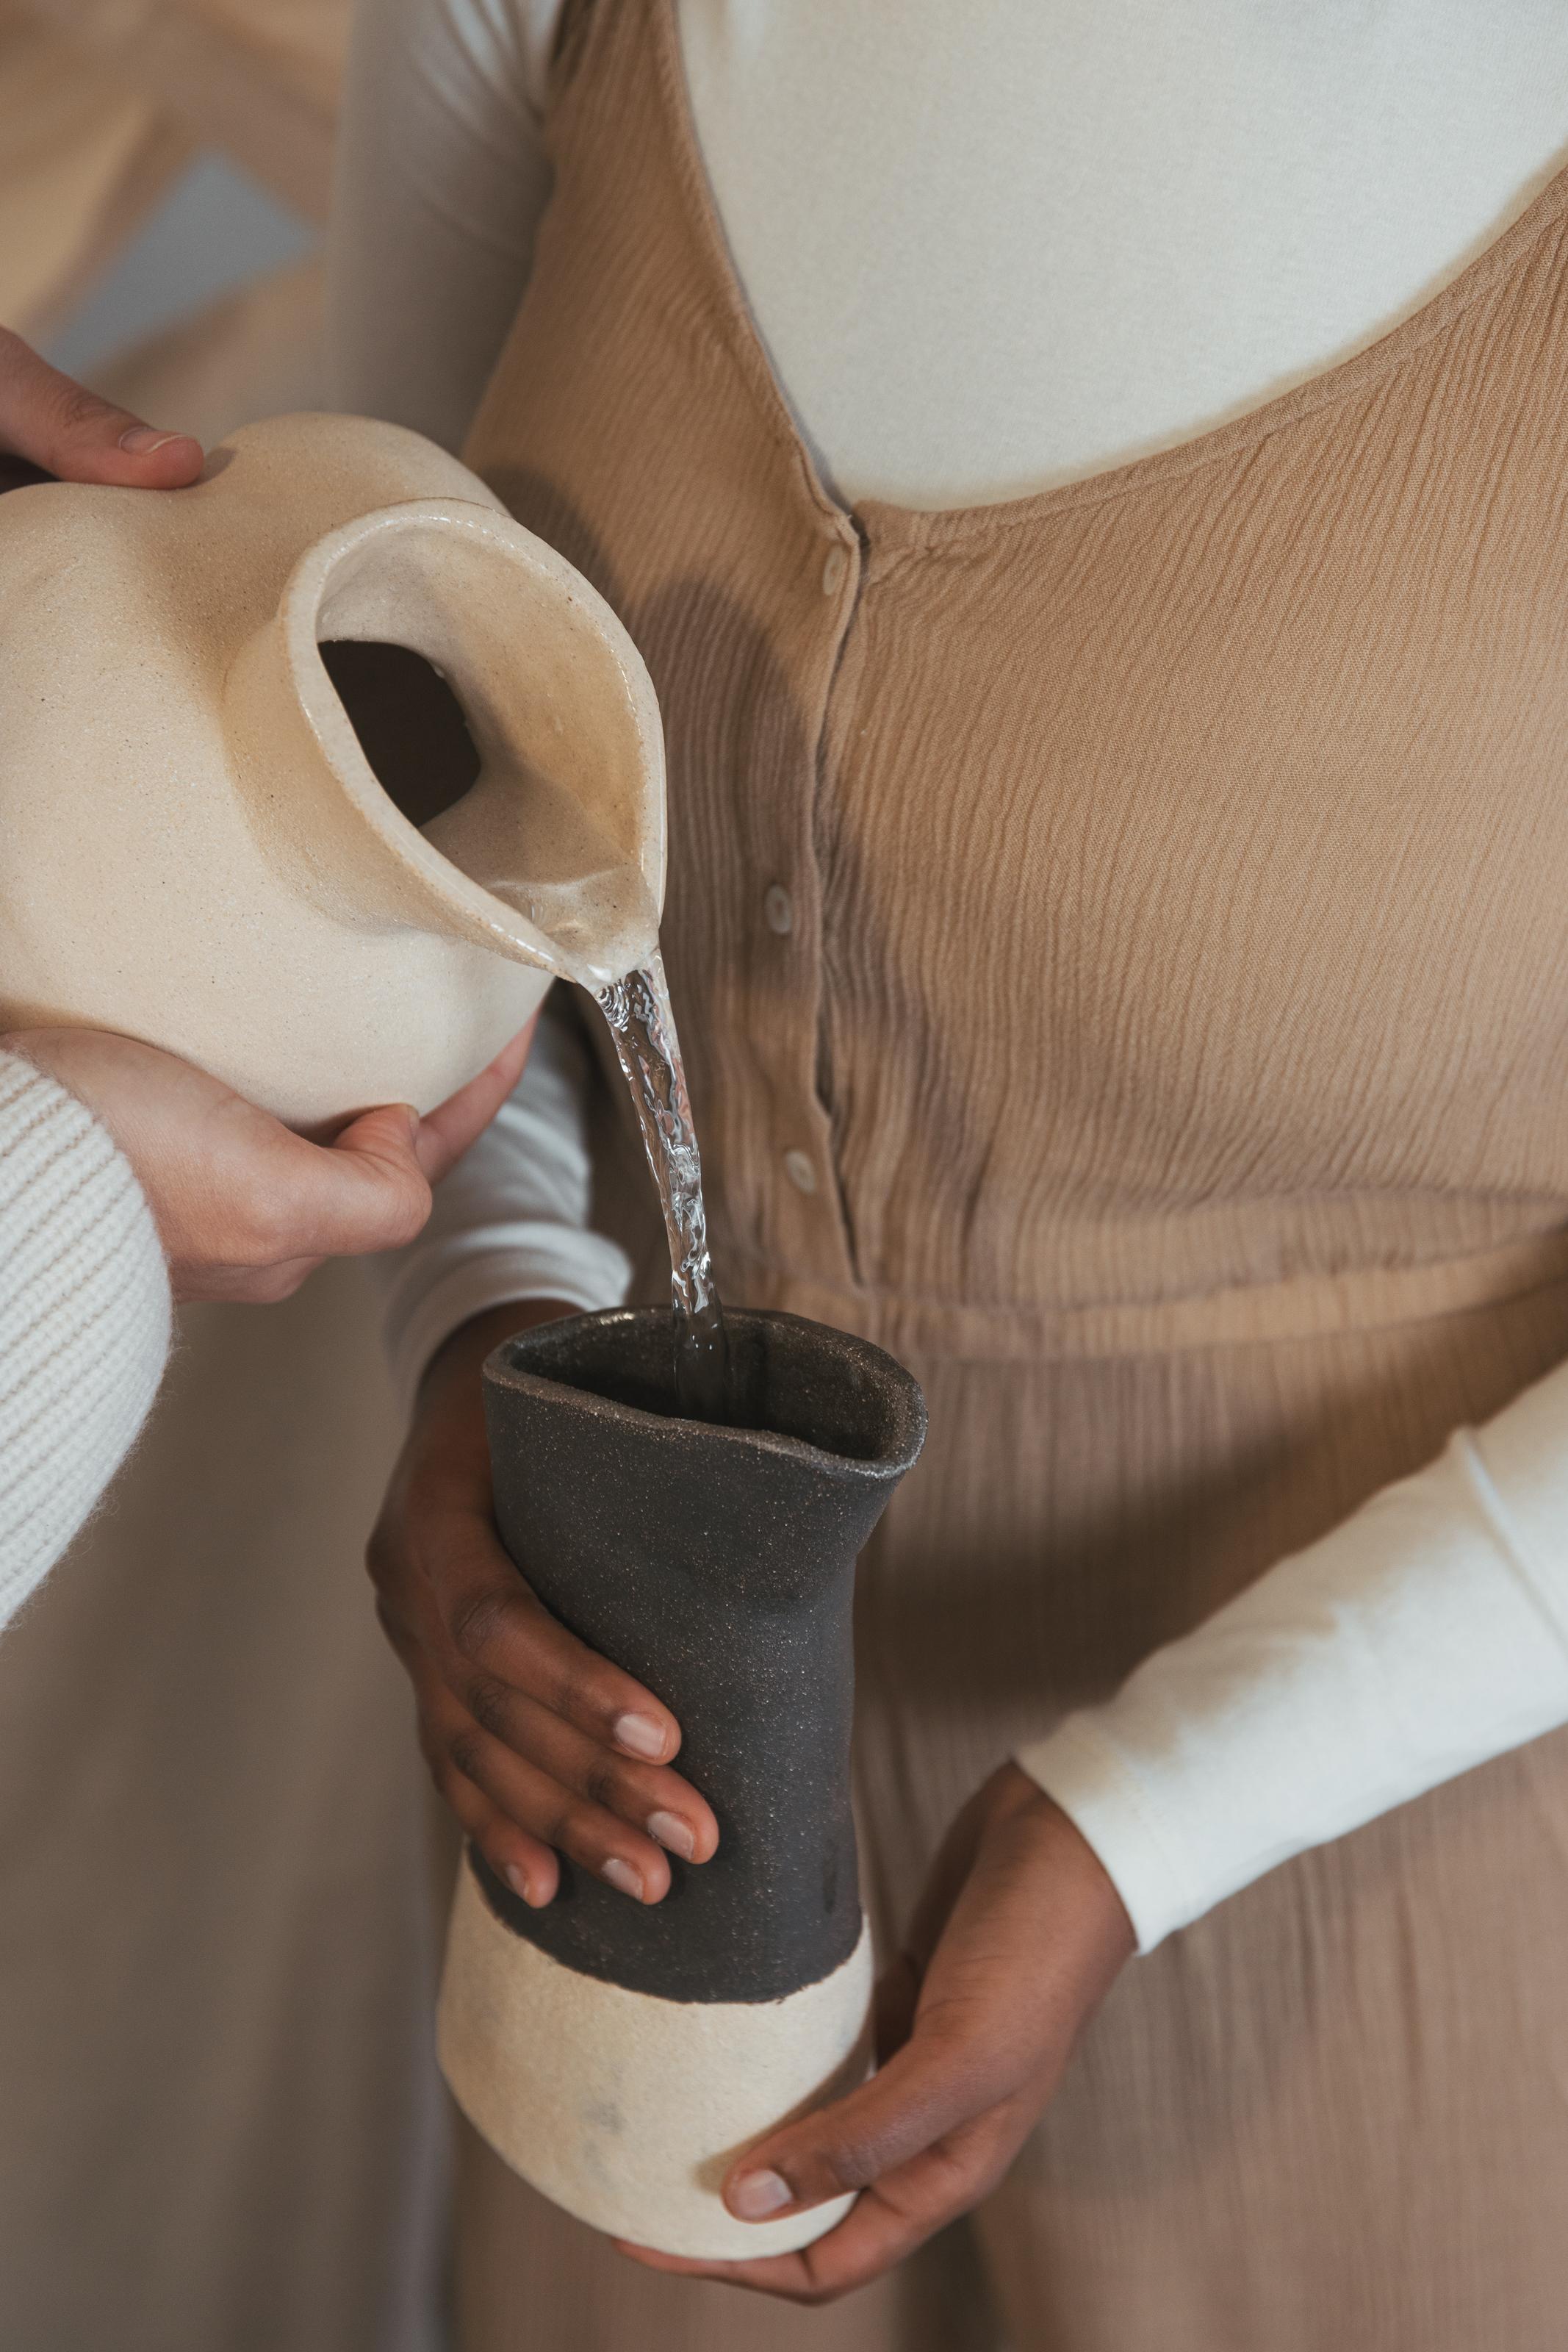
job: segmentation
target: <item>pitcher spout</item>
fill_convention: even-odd
[[[663,747],[656,702],[640,656],[605,602],[544,542],[492,509],[457,499],[392,505],[342,526],[309,548],[287,579],[277,613],[241,647],[225,681],[225,727],[247,818],[270,858],[342,923],[369,929],[411,928],[476,944],[597,991],[648,958],[655,944],[664,877]],[[477,774],[459,799],[421,827],[402,813],[377,775],[322,657],[322,646],[354,641],[401,646],[432,665],[456,696],[476,753]]]

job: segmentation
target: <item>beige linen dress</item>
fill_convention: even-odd
[[[791,421],[736,284],[691,133],[670,0],[569,8],[549,126],[557,180],[532,280],[467,453],[517,515],[584,567],[648,656],[668,723],[673,840],[666,946],[707,1165],[724,1289],[866,1332],[906,1358],[927,1388],[932,1439],[862,1568],[860,1725],[868,1891],[884,1925],[900,1919],[949,1816],[995,1763],[1527,1384],[1568,1348],[1568,176],[1446,291],[1378,345],[1248,417],[1137,463],[1013,504],[933,514],[834,502]],[[821,2315],[635,2273],[470,2148],[462,2271],[465,2352],[1007,2345],[1040,2352],[1557,2352],[1568,2323],[1568,1739],[1554,1735],[1279,1871],[1126,1971],[1012,2178],[973,2221],[894,2280]]]

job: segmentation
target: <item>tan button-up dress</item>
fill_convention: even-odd
[[[947,1819],[992,1765],[1521,1389],[1568,1348],[1568,175],[1443,294],[1375,347],[1248,417],[1135,464],[1016,503],[936,514],[838,506],[818,479],[737,291],[691,131],[669,0],[569,8],[549,129],[558,182],[529,290],[476,426],[469,457],[518,515],[583,566],[647,655],[668,724],[673,841],[665,946],[688,1053],[727,1292],[863,1330],[905,1357],[927,1387],[932,1440],[862,1566],[861,1724],[869,1887],[884,1922],[899,1918]],[[992,2315],[960,2249],[824,2319],[630,2273],[495,2180],[467,2266],[470,2344],[905,2347],[1005,2341],[1019,2352],[1546,2352],[1568,2333],[1568,1740],[1554,1736],[1285,1867],[1127,1971],[1013,2177],[974,2223]]]

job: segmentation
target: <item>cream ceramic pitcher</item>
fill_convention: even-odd
[[[387,1100],[429,1108],[481,1067],[534,1011],[554,975],[598,987],[644,959],[655,940],[665,861],[662,744],[653,689],[632,641],[599,594],[550,548],[516,524],[476,476],[418,435],[363,419],[299,415],[245,428],[214,452],[200,483],[169,494],[45,483],[0,497],[0,1027],[72,1024],[120,1030],[183,1055],[305,1130]],[[422,832],[382,788],[322,660],[322,644],[358,638],[421,654],[455,692],[478,755],[477,782]]]

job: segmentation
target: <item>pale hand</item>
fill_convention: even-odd
[[[15,333],[0,328],[0,488],[7,488],[5,457],[16,458],[67,481],[157,489],[174,489],[193,482],[203,469],[204,453],[199,443],[188,436],[163,431],[111,404],[51,367]]]
[[[323,1258],[395,1248],[414,1237],[429,1216],[432,1187],[490,1121],[519,1076],[532,1034],[531,1023],[483,1073],[422,1120],[406,1104],[376,1108],[347,1124],[329,1147],[307,1141],[204,1071],[152,1046],[114,1034],[62,1028],[14,1032],[0,1043],[57,1079],[99,1118],[129,1160],[149,1201],[167,1257],[175,1298],[272,1303],[289,1296]]]
[[[878,2072],[862,2088],[759,2141],[730,2168],[724,2200],[737,2219],[767,2221],[859,2189],[853,2209],[835,2228],[801,2252],[747,2261],[697,2263],[625,2244],[621,2250],[651,2268],[719,2280],[802,2304],[826,2303],[887,2271],[943,2226],[976,2205],[998,2183],[1055,2090],[1080,2032],[1134,1948],[1133,1927],[1107,1874],[1071,1821],[1015,1764],[997,1771],[958,1816],[936,1862],[903,1952],[877,1988]]]

